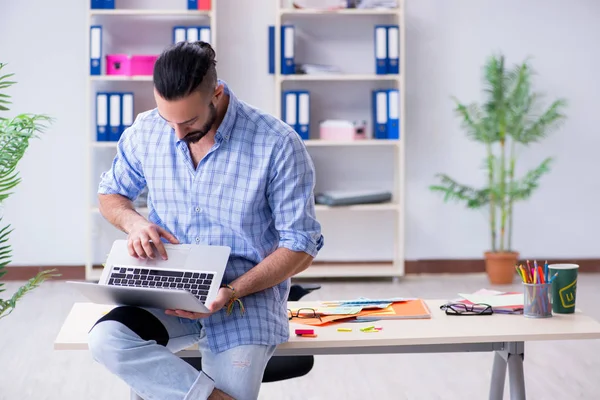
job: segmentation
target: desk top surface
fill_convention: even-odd
[[[527,318],[521,315],[461,316],[447,316],[439,307],[446,301],[440,300],[425,300],[431,312],[431,319],[397,320],[382,320],[374,322],[347,322],[321,327],[316,327],[294,323],[290,323],[290,340],[278,347],[290,349],[347,348],[370,346],[386,347],[391,346],[472,343],[527,341],[600,339],[600,323],[592,318],[579,311],[573,314],[554,314],[552,318],[538,319]],[[54,342],[54,349],[59,350],[72,350],[87,349],[87,333],[97,320],[115,306],[89,303],[75,303],[63,324]],[[298,328],[314,330],[318,337],[297,337],[293,331]],[[289,302],[289,308],[320,306],[320,302]],[[373,333],[362,332],[359,328],[374,325],[382,328],[379,332]],[[339,327],[352,328],[351,332],[338,332]]]

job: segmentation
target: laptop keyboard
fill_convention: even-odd
[[[159,288],[166,288],[183,289],[190,292],[201,301],[204,302],[209,291],[214,275],[210,273],[190,272],[186,272],[171,270],[162,270],[140,267],[118,266],[113,266],[108,283],[108,285]]]

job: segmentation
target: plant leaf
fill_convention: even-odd
[[[485,206],[489,201],[489,196],[490,192],[488,188],[480,190],[461,184],[444,174],[438,174],[437,176],[440,180],[440,184],[430,186],[430,190],[443,193],[444,195],[444,201],[461,201],[466,202],[466,206],[471,209],[475,209]]]
[[[539,186],[539,181],[542,176],[550,171],[550,165],[552,161],[551,157],[547,158],[537,167],[525,174],[523,178],[513,183],[512,187],[509,188],[509,194],[513,199],[513,201],[519,201],[528,199]]]

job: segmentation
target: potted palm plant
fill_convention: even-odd
[[[45,115],[27,114],[21,114],[11,118],[5,117],[1,113],[8,111],[11,97],[3,91],[16,83],[10,80],[14,74],[2,74],[2,70],[7,64],[0,63],[0,206],[8,198],[20,181],[19,173],[16,169],[17,165],[24,155],[28,147],[30,139],[37,137],[37,133],[44,131],[51,118]],[[24,295],[37,287],[45,280],[54,276],[55,269],[41,271],[23,285],[7,300],[0,299],[0,319],[10,314],[16,306],[17,301],[21,299]],[[12,229],[10,225],[6,225],[0,229],[0,280],[6,273],[5,267],[11,262],[12,249],[8,241]],[[0,292],[4,292],[3,285],[0,281]],[[3,216],[0,212],[0,226],[2,223]]]
[[[515,203],[531,198],[543,175],[549,172],[552,160],[551,156],[543,159],[539,165],[520,176],[516,177],[517,152],[519,146],[527,146],[539,142],[558,127],[566,118],[563,112],[567,102],[563,99],[556,100],[547,107],[540,106],[540,94],[533,91],[531,79],[533,74],[528,61],[506,68],[504,55],[495,55],[488,58],[484,67],[484,103],[465,105],[454,99],[456,105],[455,112],[462,122],[462,127],[470,139],[482,144],[485,149],[485,157],[484,168],[486,176],[486,183],[484,187],[478,188],[458,182],[445,174],[436,174],[437,184],[430,186],[431,191],[442,193],[444,201],[462,201],[468,209],[478,209],[487,208],[489,216],[490,248],[484,252],[486,270],[491,284],[507,284],[512,282],[515,274],[515,265],[519,258],[519,252],[514,249],[512,241],[513,225],[513,208]]]

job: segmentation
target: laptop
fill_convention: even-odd
[[[98,283],[75,281],[66,281],[67,284],[77,289],[92,302],[102,304],[124,305],[164,309],[178,309],[193,312],[206,313],[211,311],[207,308],[215,298],[220,288],[231,250],[231,247],[224,246],[185,244],[164,244],[168,259],[164,261],[155,249],[155,259],[139,259],[129,255],[126,240],[117,240],[113,244]]]

